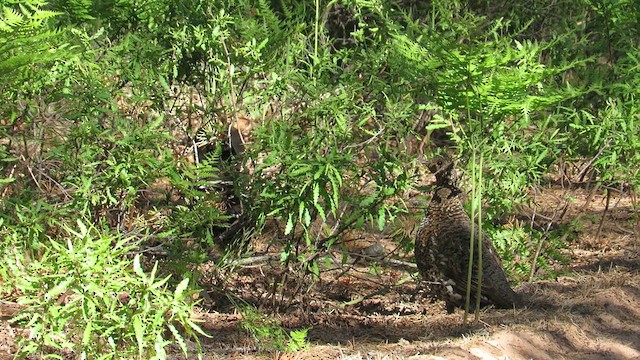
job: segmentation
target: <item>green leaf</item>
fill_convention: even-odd
[[[147,279],[146,275],[141,266],[140,259],[140,254],[136,254],[134,258],[133,267],[134,265],[134,272],[141,278],[146,281]]]
[[[319,196],[320,194],[320,187],[318,183],[314,183],[313,188],[313,201],[314,205],[318,205]]]
[[[198,333],[206,337],[211,338],[212,336],[208,334],[197,324],[192,320],[191,319],[187,319],[186,322],[190,327],[192,329]]]
[[[159,82],[163,89],[168,92],[171,90],[169,85],[166,80],[164,76],[160,75],[159,78]]]
[[[157,332],[156,337],[154,344],[154,349],[156,353],[156,354],[155,358],[160,359],[166,359],[167,357],[165,349],[165,346],[169,344],[169,342],[164,340],[164,338],[162,334]]]
[[[285,228],[284,235],[289,235],[293,229],[294,224],[293,223],[293,217],[291,213],[290,213],[288,217],[288,220]]]
[[[174,299],[180,299],[183,297],[183,293],[184,291],[187,287],[189,283],[189,278],[184,278],[178,285],[174,293]]]
[[[169,323],[167,326],[171,332],[174,338],[178,343],[184,355],[186,356],[188,352],[186,343],[183,338],[173,324]]]
[[[92,339],[93,322],[91,321],[87,321],[83,332],[82,343],[83,345],[87,345]]]
[[[378,226],[380,231],[383,231],[386,221],[386,211],[384,207],[380,207],[378,213]]]
[[[309,165],[303,165],[296,168],[292,171],[291,170],[290,175],[293,177],[297,177],[300,175],[308,173],[312,170],[312,167]]]
[[[44,297],[46,301],[57,300],[59,296],[70,288],[70,284],[74,282],[75,278],[73,277],[69,277],[63,281],[58,284],[46,293],[45,293]]]
[[[78,218],[77,223],[78,227],[80,231],[80,236],[78,237],[82,239],[85,238],[87,236],[88,232],[88,230],[84,223],[79,219]]]
[[[145,328],[142,321],[140,316],[139,315],[135,315],[132,322],[133,324],[134,332],[138,346],[138,353],[141,358],[144,351],[144,345],[145,343],[144,338]]]
[[[311,217],[310,213],[309,208],[305,208],[304,213],[304,223],[305,227],[309,227],[309,226],[311,223]]]
[[[306,207],[306,205],[304,201],[300,201],[299,203],[298,216],[298,221],[302,223],[303,221],[304,214]]]
[[[362,207],[367,207],[374,203],[376,201],[377,197],[375,193],[373,194],[368,195],[360,202],[359,206]]]
[[[315,261],[313,261],[310,266],[310,271],[316,278],[320,278],[319,277],[320,270],[317,262]]]
[[[12,177],[8,177],[10,178],[0,178],[0,184],[7,184],[15,181],[16,179]]]
[[[323,221],[326,221],[326,216],[324,208],[319,204],[317,203],[314,205],[317,211],[319,216],[320,216]]]
[[[154,264],[154,266],[151,271],[148,278],[149,283],[153,283],[155,280],[156,275],[158,268],[158,262],[157,260]]]
[[[152,289],[156,289],[160,288],[166,284],[171,277],[173,275],[169,274],[163,279],[159,281],[153,283],[150,288]]]

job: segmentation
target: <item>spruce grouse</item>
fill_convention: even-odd
[[[428,167],[436,175],[436,186],[428,209],[418,231],[415,243],[415,252],[416,264],[423,279],[429,284],[433,296],[445,301],[447,310],[450,314],[457,307],[464,307],[466,292],[471,231],[471,220],[464,210],[462,199],[463,193],[456,185],[455,174],[453,170],[453,162],[446,158],[438,157],[429,162]],[[488,236],[483,232],[482,241],[482,273],[481,305],[486,306],[492,304],[499,308],[510,308],[520,305],[520,298],[511,288],[497,253]],[[474,266],[472,280],[470,305],[474,307],[477,290],[477,273],[478,255],[476,242],[474,246]],[[478,241],[479,233],[476,226],[474,238]]]

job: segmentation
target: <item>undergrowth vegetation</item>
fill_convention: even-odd
[[[224,264],[252,253],[252,239],[273,229],[281,266],[298,274],[299,286],[311,286],[320,275],[328,248],[344,248],[344,234],[355,231],[389,234],[410,253],[412,236],[403,219],[421,215],[423,206],[408,200],[412,190],[424,191],[424,160],[442,151],[458,158],[460,167],[473,169],[472,155],[483,158],[482,194],[483,224],[492,235],[509,271],[517,281],[536,279],[541,268],[549,275],[567,238],[559,210],[549,213],[545,223],[516,221],[523,208],[532,207],[530,191],[553,182],[616,192],[634,191],[640,183],[640,106],[636,102],[640,89],[640,4],[635,1],[541,1],[525,6],[507,1],[399,1],[375,0],[299,1],[285,0],[91,1],[0,0],[0,256],[0,295],[28,307],[16,318],[33,334],[23,342],[23,353],[57,356],[70,352],[87,358],[110,357],[165,358],[167,344],[174,343],[186,353],[185,339],[202,332],[191,316],[199,264],[211,260]],[[271,329],[273,348],[295,350],[304,348],[305,329],[290,333]],[[247,328],[259,337],[266,321],[247,309]]]

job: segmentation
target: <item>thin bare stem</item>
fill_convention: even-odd
[[[602,214],[597,231],[595,236],[596,240],[600,237],[604,223],[604,221],[606,217],[609,210],[611,194],[611,191],[607,189],[606,192],[607,192],[606,197],[605,207]]]
[[[477,182],[474,183],[478,189],[476,193],[477,197],[473,199],[476,204],[477,215],[478,221],[478,282],[476,294],[475,321],[479,320],[480,305],[483,273],[483,257],[482,246],[483,242],[482,235],[483,237],[482,224],[482,209],[481,202],[483,189],[482,180],[483,157],[481,152],[480,156],[478,168],[474,167],[475,170],[474,175],[474,179],[477,175]]]
[[[233,118],[235,121],[236,128],[238,131],[240,141],[244,145],[245,143],[239,123],[238,110],[236,104],[237,100],[236,97],[236,93],[234,84],[233,69],[233,65],[231,62],[230,55],[223,37],[221,35],[221,43],[223,46],[224,51],[227,62],[227,71],[229,76],[230,90],[230,98],[231,106],[233,113]],[[231,134],[232,124],[229,124],[227,137],[228,135],[229,146],[232,146],[231,141]]]
[[[473,265],[474,255],[475,231],[475,221],[473,220],[474,214],[474,207],[476,196],[476,187],[474,183],[475,179],[475,163],[476,155],[475,150],[472,154],[471,165],[472,163],[472,195],[471,228],[469,250],[469,255],[468,266],[466,290],[465,305],[465,309],[464,313],[463,324],[466,325],[468,321],[468,317],[470,306],[471,287],[472,281]]]

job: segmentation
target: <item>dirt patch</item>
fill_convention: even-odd
[[[530,307],[519,310],[505,310],[485,309],[480,315],[480,321],[463,326],[462,312],[446,315],[441,305],[419,300],[410,304],[396,303],[397,310],[407,306],[419,310],[407,315],[377,313],[371,305],[355,307],[340,314],[320,311],[312,314],[291,313],[276,316],[282,324],[292,327],[313,326],[309,333],[309,340],[313,345],[309,351],[286,355],[293,359],[556,359],[640,359],[640,277],[637,269],[621,269],[597,273],[580,273],[575,276],[525,285],[517,290],[529,294]],[[207,359],[230,358],[245,359],[273,358],[273,354],[260,354],[251,338],[237,330],[240,317],[221,314],[203,314],[207,328],[215,336],[205,344]],[[377,310],[392,306],[386,300]],[[380,301],[392,297],[385,294]]]

